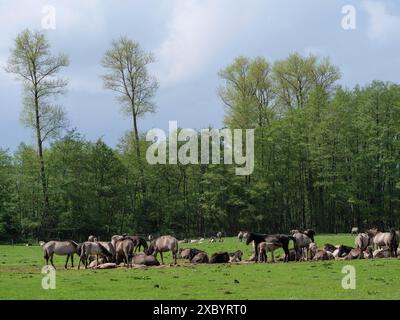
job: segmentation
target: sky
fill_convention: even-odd
[[[240,55],[252,57],[261,56],[272,62],[287,57],[290,53],[297,52],[306,55],[311,53],[329,57],[341,69],[342,77],[339,83],[347,87],[352,87],[357,84],[364,85],[376,79],[400,83],[400,2],[395,0],[329,0],[324,1],[306,0],[123,0],[71,0],[67,1],[37,0],[1,0],[0,7],[0,148],[14,151],[21,142],[34,144],[34,140],[30,130],[22,126],[20,119],[22,96],[21,84],[4,71],[13,41],[19,32],[26,28],[44,31],[51,43],[52,53],[67,53],[72,64],[59,75],[69,80],[68,92],[57,100],[66,110],[71,126],[89,140],[101,138],[112,147],[116,146],[123,135],[132,128],[131,119],[124,116],[113,92],[104,89],[100,76],[103,72],[100,62],[103,55],[113,40],[123,35],[139,42],[144,50],[154,52],[157,61],[150,67],[150,72],[159,80],[160,87],[154,99],[158,112],[144,116],[139,123],[140,131],[145,132],[152,128],[168,129],[168,121],[177,120],[179,127],[199,129],[211,126],[219,128],[223,126],[224,108],[216,93],[221,81],[216,74]],[[342,21],[349,11],[341,11],[349,5],[355,9],[355,29],[343,28]],[[44,29],[42,22],[46,20],[48,5],[54,8],[55,29]]]

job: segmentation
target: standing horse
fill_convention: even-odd
[[[289,242],[291,239],[296,247],[296,239],[292,236],[284,235],[280,234],[274,235],[259,234],[250,232],[246,232],[246,245],[254,241],[254,261],[258,261],[259,247],[258,245],[262,242],[266,242],[268,251],[271,251],[272,259],[274,263],[274,250],[281,248],[285,251],[284,263],[289,261]]]
[[[55,267],[53,263],[53,256],[54,254],[59,255],[67,255],[65,266],[65,269],[69,268],[68,267],[68,261],[70,256],[71,258],[71,266],[73,269],[73,255],[77,252],[78,244],[71,240],[67,240],[69,241],[50,241],[44,244],[43,246],[44,258],[46,261],[46,265],[48,265],[49,258],[51,263],[55,270]]]
[[[115,260],[116,253],[114,245],[111,242],[101,241],[96,242],[98,243],[104,247],[112,256],[107,256],[107,261],[110,262],[114,262]]]
[[[311,233],[309,233],[310,237],[304,233],[299,233],[301,232],[293,234],[293,238],[295,238],[295,249],[297,253],[297,257],[298,256],[304,259],[304,250],[305,248],[307,253],[306,256],[306,260],[310,259],[310,252],[309,245],[314,242],[311,238],[314,235]]]
[[[391,231],[386,233],[378,232],[376,233],[374,237],[373,242],[376,246],[380,248],[384,247],[388,247],[391,257],[397,257],[397,251],[398,243],[396,231],[392,228]]]
[[[361,250],[362,251],[366,250],[367,248],[373,244],[373,236],[367,233],[360,233],[356,236],[355,240],[355,244],[356,248]]]
[[[238,234],[238,238],[241,243],[243,241],[243,237],[245,233],[246,232],[240,231]]]
[[[96,256],[96,262],[98,266],[99,264],[99,256],[106,258],[112,258],[113,254],[106,249],[101,243],[97,242],[92,242],[88,241],[78,245],[77,252],[80,256],[80,260],[78,266],[78,271],[80,268],[81,261],[85,266],[86,269],[88,265],[88,259],[91,255]]]
[[[115,256],[116,264],[118,265],[120,261],[120,257],[122,257],[123,262],[127,265],[128,269],[132,265],[131,260],[132,255],[133,257],[133,252],[135,245],[133,241],[130,237],[122,237],[115,241],[115,250],[116,254]]]
[[[138,249],[140,253],[140,248],[143,247],[144,252],[148,247],[148,245],[146,241],[143,237],[137,236],[130,236],[129,238],[133,241],[134,245],[134,252],[137,252]]]
[[[153,254],[156,258],[158,253],[160,253],[161,259],[162,264],[164,264],[163,257],[163,252],[166,252],[171,251],[173,256],[174,264],[178,263],[177,262],[178,244],[178,240],[174,237],[168,235],[166,236],[162,236],[152,241],[147,251],[147,254]]]
[[[306,236],[307,236],[313,241],[311,242],[315,242],[314,237],[316,235],[315,231],[311,229],[308,229],[303,232]]]

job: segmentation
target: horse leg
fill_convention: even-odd
[[[273,264],[275,262],[274,253],[273,249],[271,252],[272,260]]]
[[[54,269],[56,269],[53,262],[53,257],[54,253],[50,255],[50,259],[51,265],[52,265]]]
[[[68,262],[70,255],[68,254],[66,259],[65,268],[66,269],[68,269]]]
[[[48,265],[49,256],[47,252],[46,252],[44,256],[44,257],[46,261],[46,265]]]
[[[72,252],[71,259],[71,267],[74,268],[73,261],[74,254]]]
[[[254,251],[254,261],[257,262],[258,258],[258,244],[255,244]]]
[[[100,265],[99,264],[98,258],[98,254],[96,254],[96,266]]]
[[[161,251],[160,253],[162,264],[164,264],[163,258],[163,254]]]
[[[83,255],[81,254],[79,257],[78,270],[80,270],[80,266],[83,259]]]
[[[174,262],[175,266],[177,263],[177,257],[176,252],[173,252]]]

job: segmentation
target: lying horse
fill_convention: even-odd
[[[192,260],[194,256],[195,256],[199,253],[204,251],[198,249],[192,248],[187,248],[185,249],[179,249],[179,257],[183,259],[185,259]]]
[[[334,258],[333,254],[329,251],[323,250],[318,250],[313,257],[313,261],[323,261],[330,260],[334,259]]]
[[[207,254],[204,252],[200,252],[194,256],[191,260],[190,262],[193,263],[209,263],[209,259]]]
[[[158,260],[152,255],[148,255],[141,253],[139,254],[134,254],[132,259],[132,263],[137,265],[154,266],[159,266],[160,264]]]
[[[356,248],[351,250],[348,255],[344,258],[345,260],[364,259],[372,259],[373,257],[372,247],[370,246],[369,246],[363,250],[360,248]]]
[[[254,252],[254,261],[258,261],[259,248],[258,246],[261,242],[265,242],[267,245],[267,251],[270,251],[272,256],[272,260],[274,263],[274,250],[281,248],[284,250],[285,255],[284,262],[289,262],[289,242],[291,239],[294,243],[295,248],[296,246],[296,239],[292,236],[284,235],[280,234],[274,235],[259,234],[250,232],[246,232],[246,243],[247,245],[252,242],[254,242],[255,251]]]
[[[73,256],[76,252],[77,254],[78,245],[77,243],[71,240],[67,241],[50,241],[44,244],[43,247],[44,258],[46,261],[46,265],[48,265],[49,258],[51,263],[55,270],[55,267],[53,263],[53,256],[54,254],[59,255],[65,255],[67,256],[65,265],[65,269],[69,268],[68,267],[68,261],[70,256],[71,258],[71,266],[73,269]]]
[[[229,258],[230,260],[229,253],[227,252],[218,252],[220,253],[215,253],[211,256],[210,261],[211,264],[220,263],[229,263]]]
[[[337,250],[338,250],[337,256],[338,258],[342,258],[346,256],[350,253],[353,248],[348,246],[342,245],[341,244]]]
[[[230,263],[235,262],[240,262],[242,260],[243,252],[240,250],[237,251],[232,253],[229,253],[230,258],[229,261]]]

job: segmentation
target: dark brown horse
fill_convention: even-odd
[[[254,241],[254,261],[258,261],[259,248],[258,245],[262,242],[267,243],[268,250],[272,252],[272,261],[274,261],[274,257],[273,252],[275,249],[282,248],[285,254],[284,262],[289,262],[289,242],[291,239],[296,247],[296,239],[292,236],[280,234],[272,235],[262,234],[247,232],[246,235],[246,245]]]
[[[133,241],[134,245],[134,252],[137,252],[138,249],[139,253],[142,246],[144,251],[148,248],[147,241],[142,237],[138,236],[134,235],[136,236],[129,236],[129,238]]]
[[[210,261],[211,264],[220,263],[229,263],[230,257],[228,252],[218,252],[220,253],[215,253],[211,256]]]

